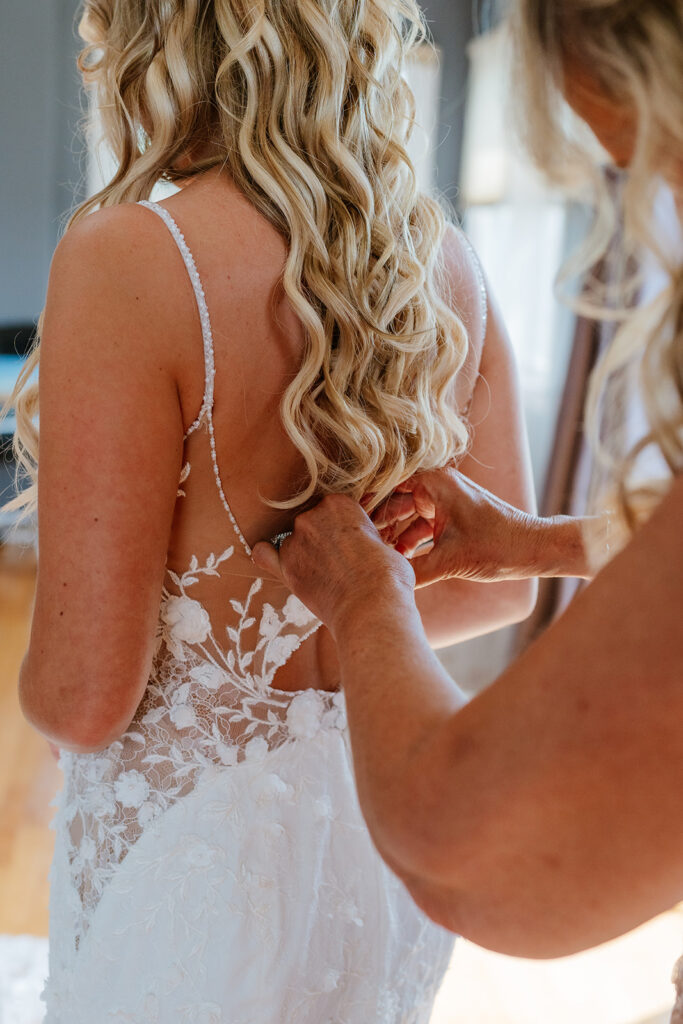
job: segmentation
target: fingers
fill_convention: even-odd
[[[398,539],[395,546],[397,551],[409,559],[414,557],[421,546],[428,543],[433,543],[433,524],[421,518],[419,518],[406,529]]]
[[[436,515],[437,502],[433,492],[430,488],[428,482],[422,479],[416,479],[412,494],[416,513],[424,519],[433,521]]]
[[[252,550],[252,558],[257,567],[263,570],[272,576],[284,582],[279,553],[272,545],[266,542],[258,542]]]
[[[416,584],[416,590],[452,577],[445,567],[440,553],[437,547],[427,547],[424,554],[419,554],[410,561],[415,574]]]
[[[415,503],[412,494],[395,492],[379,506],[372,516],[372,520],[376,528],[381,530],[396,523],[406,520],[415,514]]]
[[[414,475],[406,481],[398,485],[393,497],[410,494],[414,504],[414,512],[426,519],[433,519],[436,513],[437,503],[443,489],[444,484],[442,477],[446,471],[437,470]]]

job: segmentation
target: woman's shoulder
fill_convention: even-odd
[[[132,202],[96,210],[76,221],[65,231],[54,252],[50,269],[50,284],[56,283],[62,293],[68,296],[73,292],[81,296],[89,288],[123,302],[134,301],[143,294],[158,298],[168,289],[168,275],[173,266],[173,254],[156,219],[142,206]]]
[[[441,285],[445,299],[461,318],[468,332],[470,344],[477,354],[477,363],[480,359],[487,327],[488,313],[488,302],[486,282],[479,259],[471,243],[462,229],[450,221],[446,227],[441,250]]]
[[[443,299],[461,320],[467,332],[468,342],[468,355],[459,377],[466,382],[464,389],[466,394],[462,404],[467,405],[471,397],[472,382],[476,380],[481,363],[488,324],[488,298],[485,280],[478,257],[471,243],[461,228],[450,221],[446,227],[441,247],[439,272],[437,276],[437,286]]]
[[[135,249],[139,251],[141,242],[153,243],[157,234],[151,217],[139,203],[127,202],[91,211],[71,224],[61,238],[55,252],[55,257],[95,259],[111,262],[125,250],[133,256]]]
[[[132,231],[144,231],[147,223],[150,218],[140,203],[118,203],[114,206],[106,206],[88,213],[76,220],[63,234],[57,248],[79,244],[84,245],[89,244],[93,247],[106,243],[129,240]]]
[[[152,351],[158,348],[167,364],[173,364],[183,344],[183,332],[194,327],[191,284],[169,241],[167,229],[145,208],[135,203],[127,203],[94,211],[72,224],[65,232],[55,250],[50,267],[46,310],[52,312],[52,320],[71,320],[77,309],[91,318],[90,345],[94,336],[105,338],[109,329],[116,331],[120,346],[125,346],[126,340],[144,334],[146,348]]]

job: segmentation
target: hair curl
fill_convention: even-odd
[[[609,288],[594,280],[576,305],[592,317],[617,320],[619,329],[592,378],[587,403],[587,421],[596,452],[611,474],[621,514],[630,528],[647,516],[668,485],[667,480],[638,480],[637,464],[643,450],[653,447],[663,459],[671,478],[683,471],[683,267],[679,250],[663,242],[656,232],[655,204],[664,177],[673,183],[678,196],[679,220],[683,207],[680,159],[683,152],[683,4],[678,0],[513,0],[513,23],[517,54],[517,78],[522,90],[523,132],[534,160],[558,183],[576,180],[577,173],[592,182],[597,216],[587,242],[567,267],[565,277],[586,270],[608,252],[618,233],[622,272]],[[589,76],[603,96],[635,113],[636,137],[634,150],[617,207],[580,136],[569,125],[561,105],[566,81],[576,68]],[[640,390],[648,428],[630,450],[624,451],[623,423],[607,423],[603,413],[619,387],[626,366],[639,363]],[[652,302],[638,303],[644,250],[666,271],[667,285]]]
[[[416,470],[442,466],[465,450],[469,435],[454,406],[453,383],[468,351],[465,326],[443,297],[440,251],[447,220],[436,200],[419,192],[406,148],[414,122],[414,99],[402,72],[411,48],[426,41],[426,29],[415,0],[85,0],[80,31],[88,41],[77,62],[86,82],[93,87],[106,141],[119,165],[111,182],[75,210],[66,230],[95,209],[146,198],[160,178],[174,182],[221,164],[257,209],[284,235],[289,245],[282,286],[305,330],[306,344],[300,370],[284,394],[280,412],[288,435],[305,460],[309,483],[278,507],[296,507],[318,492],[343,492],[359,498],[371,491],[376,504]],[[15,446],[19,463],[35,484],[12,503],[28,508],[35,499],[38,451],[37,388],[27,383],[39,357],[37,347],[22,373],[13,399],[19,420]]]

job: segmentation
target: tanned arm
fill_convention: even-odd
[[[330,627],[338,645],[361,806],[379,851],[433,919],[484,946],[513,955],[553,958],[587,948],[633,927],[683,899],[683,819],[681,722],[683,718],[683,573],[683,480],[678,480],[649,523],[575,601],[565,615],[485,692],[463,708],[460,694],[429,648],[415,609],[410,564],[384,546],[373,526],[353,502],[334,496],[300,518],[279,559],[269,547],[258,548],[256,557],[283,578]]]

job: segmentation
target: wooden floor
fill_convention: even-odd
[[[47,827],[54,811],[49,805],[60,784],[60,775],[45,740],[30,727],[22,717],[17,698],[17,682],[19,667],[27,644],[35,580],[35,558],[30,550],[0,546],[0,934],[21,934],[46,935],[48,919],[48,870],[52,855],[52,832]]]

